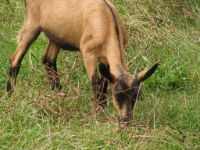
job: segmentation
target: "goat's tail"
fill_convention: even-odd
[[[27,4],[26,0],[24,0],[25,7],[26,9]]]
[[[25,9],[27,6],[30,2],[30,0],[24,0]]]

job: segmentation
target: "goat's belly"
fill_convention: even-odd
[[[64,38],[60,36],[58,35],[60,34],[54,34],[49,31],[45,29],[43,29],[43,31],[48,38],[56,44],[63,49],[68,50],[74,51],[78,51],[79,50],[79,46],[78,45],[80,44],[73,42],[71,42],[65,38]]]

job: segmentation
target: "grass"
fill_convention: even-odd
[[[66,96],[57,94],[51,91],[50,85],[45,77],[43,66],[41,62],[43,51],[48,41],[43,34],[32,46],[23,60],[14,94],[8,98],[5,93],[5,83],[7,79],[8,58],[14,51],[16,47],[16,35],[23,21],[23,15],[24,5],[22,0],[18,1],[10,1],[12,5],[8,5],[7,0],[2,0],[0,4],[0,71],[1,75],[0,80],[0,149],[112,149],[196,149],[200,149],[200,66],[200,0],[194,0],[187,1],[179,0],[146,0],[142,1],[138,0],[112,0],[119,11],[126,24],[127,29],[129,36],[129,43],[126,50],[127,65],[132,73],[135,65],[139,63],[140,69],[151,66],[155,61],[161,61],[159,69],[154,76],[143,84],[143,89],[141,97],[137,104],[134,116],[135,120],[134,125],[127,127],[129,128],[119,126],[117,119],[117,114],[112,105],[110,100],[107,108],[103,114],[91,115],[92,104],[91,99],[92,92],[80,54],[63,51],[60,52],[58,60],[58,67],[61,80]],[[109,93],[109,99],[111,100],[111,93]]]

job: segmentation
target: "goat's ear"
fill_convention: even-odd
[[[158,63],[154,64],[151,68],[152,69],[142,71],[138,73],[137,78],[139,82],[140,80],[140,82],[144,81],[148,78],[155,72],[158,67],[159,64]]]
[[[112,82],[110,83],[114,82],[114,78],[112,74],[110,73],[109,66],[103,64],[99,64],[99,70],[100,74],[104,77],[110,82]]]

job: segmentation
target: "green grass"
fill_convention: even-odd
[[[16,37],[22,23],[24,6],[23,1],[11,1],[11,8],[8,4],[6,0],[0,1],[0,77],[0,149],[107,149],[167,149],[171,150],[184,149],[200,149],[200,57],[200,0],[146,0],[142,1],[138,0],[112,0],[119,11],[126,24],[127,29],[129,36],[129,43],[126,50],[127,65],[132,73],[136,64],[140,64],[140,69],[151,66],[155,61],[161,61],[159,69],[154,76],[143,84],[142,94],[136,106],[134,117],[135,121],[133,125],[127,128],[119,125],[117,120],[117,114],[112,105],[111,100],[111,93],[109,93],[109,103],[105,113],[99,114],[95,116],[91,114],[92,102],[91,103],[92,92],[80,54],[64,51],[60,52],[58,60],[58,68],[62,83],[66,96],[59,95],[53,92],[50,85],[45,77],[44,68],[41,62],[44,49],[48,41],[43,34],[30,48],[22,63],[22,67],[19,74],[15,91],[11,97],[7,97],[5,93],[5,83],[7,79],[7,70],[9,65],[8,58],[14,51],[16,47]]]

